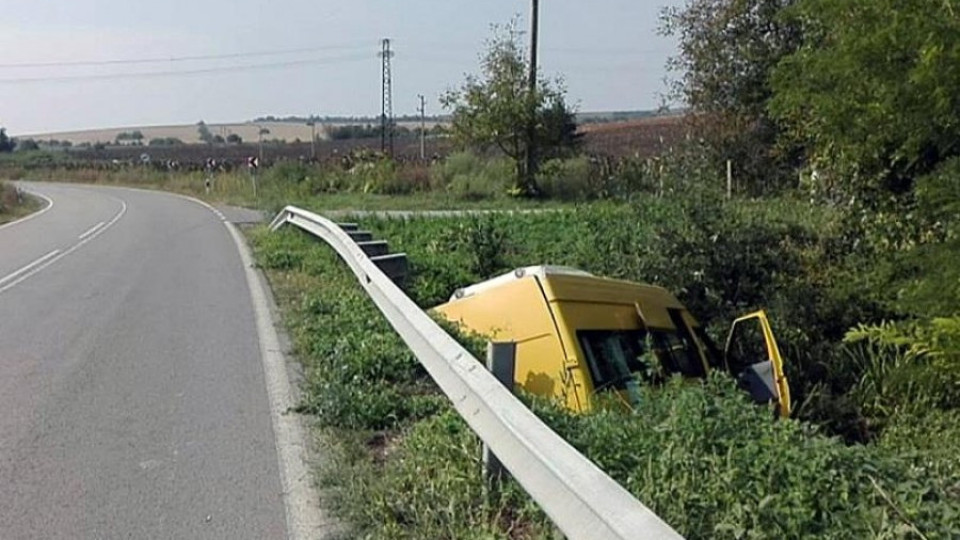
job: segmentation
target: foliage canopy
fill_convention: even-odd
[[[797,156],[795,148],[777,146],[781,126],[768,115],[767,104],[773,95],[768,76],[780,60],[798,47],[802,38],[798,25],[781,17],[784,10],[796,0],[692,0],[683,6],[665,9],[661,16],[661,33],[676,37],[679,42],[679,53],[667,66],[680,74],[671,91],[673,97],[687,104],[694,114],[689,117],[697,133],[705,140],[717,161],[732,160],[737,176],[743,179],[752,192],[769,191],[770,185],[792,180],[791,168]]]
[[[0,128],[0,153],[12,152],[16,146],[16,142],[7,135],[5,128]]]
[[[527,129],[532,123],[534,127],[534,148],[538,157],[551,157],[576,147],[578,142],[574,114],[565,101],[565,92],[561,84],[540,78],[536,91],[531,94],[528,87],[528,60],[520,41],[522,34],[515,20],[506,26],[494,26],[494,37],[487,41],[487,49],[481,58],[482,75],[468,75],[460,89],[449,91],[440,98],[443,106],[452,111],[451,133],[460,147],[484,151],[495,147],[515,163],[515,192],[535,195],[538,191],[535,181],[527,173],[525,160],[528,144]]]
[[[800,49],[785,58],[773,72],[771,82],[774,94],[769,107],[774,116],[789,125],[792,138],[808,146],[814,158],[835,166],[840,173],[863,184],[882,180],[878,186],[900,192],[910,188],[913,178],[931,171],[944,159],[960,154],[960,3],[955,0],[801,0],[789,10],[790,20],[802,28],[806,41]]]

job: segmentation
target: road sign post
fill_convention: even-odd
[[[254,198],[258,199],[257,172],[259,167],[260,159],[259,157],[248,157],[248,167],[251,173],[251,177],[253,189]]]

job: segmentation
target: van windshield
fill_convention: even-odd
[[[610,388],[625,389],[627,382],[636,377],[648,383],[661,381],[676,373],[690,377],[701,377],[706,374],[698,349],[692,340],[684,339],[676,331],[669,331],[636,329],[632,330],[582,330],[577,333],[579,343],[585,355],[596,391]]]

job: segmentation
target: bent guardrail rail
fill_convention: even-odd
[[[565,535],[573,539],[672,539],[682,537],[625,489],[553,431],[509,391],[473,356],[448,334],[397,287],[335,222],[310,212],[289,205],[278,214],[270,226],[274,230],[288,223],[320,238],[330,245],[349,266],[371,298],[471,428],[483,441]]]

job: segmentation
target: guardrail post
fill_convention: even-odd
[[[516,344],[512,342],[488,342],[486,363],[488,369],[509,391],[514,392]],[[484,482],[490,496],[495,494],[507,473],[501,462],[484,442],[483,447]]]

